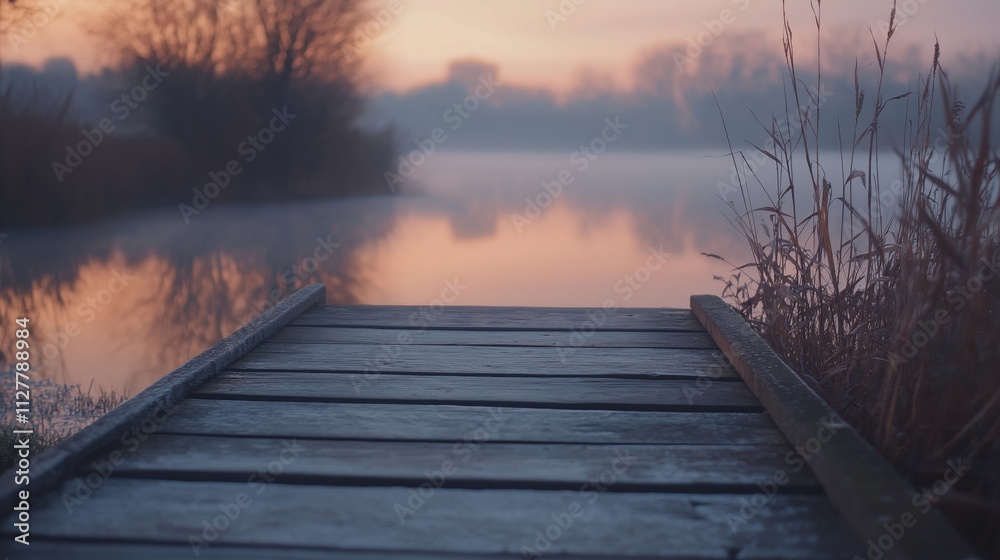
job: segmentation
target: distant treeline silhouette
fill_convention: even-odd
[[[256,202],[389,191],[381,177],[395,152],[391,130],[362,129],[356,122],[363,111],[355,33],[368,17],[360,0],[263,0],[256,2],[221,2],[217,0],[186,0],[168,3],[146,0],[108,8],[91,30],[114,39],[117,66],[103,71],[97,93],[107,107],[105,116],[78,120],[73,113],[73,92],[63,88],[46,91],[40,81],[16,78],[16,73],[0,72],[0,194],[3,200],[0,227],[57,225],[108,218],[132,209],[169,205],[179,206],[178,219],[190,220],[216,202]]]
[[[797,109],[783,104],[790,83],[784,71],[780,39],[766,32],[733,30],[721,35],[710,45],[692,53],[687,41],[669,40],[638,52],[627,83],[616,83],[612,76],[584,66],[569,89],[563,93],[509,82],[503,68],[483,60],[475,70],[468,62],[462,65],[464,73],[494,78],[502,85],[461,126],[461,142],[447,143],[443,149],[486,150],[557,150],[568,155],[600,131],[604,117],[617,116],[632,126],[614,150],[706,149],[716,153],[726,153],[720,110],[726,115],[727,126],[736,149],[752,149],[748,142],[760,144],[768,139],[760,125],[793,118]],[[375,127],[392,122],[408,150],[437,126],[450,133],[454,129],[444,113],[468,95],[468,77],[452,72],[448,79],[403,92],[383,92],[373,97],[365,121]],[[871,38],[846,29],[830,35],[831,52],[823,52],[824,70],[820,87],[816,89],[815,60],[804,63],[800,78],[815,87],[814,98],[821,99],[822,125],[835,130],[855,108],[854,65],[860,67],[861,86],[873,90],[877,85],[865,70],[878,67],[875,53],[870,51]],[[922,46],[899,50],[887,68],[883,88],[888,98],[915,89],[919,72],[933,56],[933,48]],[[979,53],[953,53],[944,67],[963,96],[980,92],[994,57]],[[882,120],[901,130],[907,126],[906,102],[889,106]],[[838,137],[822,138],[824,149],[840,149]],[[935,114],[939,130],[947,124]],[[903,141],[897,136],[885,145]]]

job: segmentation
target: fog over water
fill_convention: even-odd
[[[101,225],[39,231],[19,231],[4,238],[0,258],[4,321],[12,321],[15,314],[31,316],[42,359],[37,369],[55,380],[139,390],[304,284],[315,281],[326,282],[330,303],[430,305],[451,282],[462,286],[456,305],[600,306],[608,298],[620,306],[685,306],[692,293],[719,293],[722,285],[712,275],[728,275],[728,267],[699,253],[722,254],[737,263],[746,251],[727,221],[716,181],[729,181],[731,162],[716,152],[616,153],[608,151],[582,171],[566,153],[444,152],[431,155],[407,182],[400,197],[379,196],[268,206],[210,206],[186,225],[177,209],[160,210]],[[572,181],[560,191],[550,186],[561,174]]]

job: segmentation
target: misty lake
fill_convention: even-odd
[[[112,223],[68,229],[10,232],[0,245],[0,300],[4,322],[25,316],[31,319],[36,375],[62,382],[138,392],[303,285],[316,280],[327,284],[329,303],[440,305],[442,301],[459,305],[598,306],[610,299],[622,307],[687,307],[691,293],[720,293],[723,285],[713,275],[729,276],[729,266],[700,253],[716,253],[738,263],[746,262],[743,242],[731,227],[716,182],[730,180],[732,162],[719,151],[605,154],[586,168],[571,162],[566,153],[437,153],[428,158],[407,181],[399,195],[257,206],[209,205],[186,224],[177,208],[139,214]]]

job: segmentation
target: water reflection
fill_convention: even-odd
[[[715,182],[729,175],[728,160],[691,153],[605,155],[584,171],[572,167],[566,154],[438,153],[417,170],[401,196],[360,198],[259,207],[210,207],[186,225],[176,210],[156,211],[111,224],[65,230],[11,232],[0,247],[0,303],[5,324],[22,315],[32,319],[36,356],[45,355],[35,368],[51,379],[87,385],[94,378],[103,387],[138,391],[306,283],[326,282],[329,302],[425,305],[438,296],[448,281],[466,286],[456,304],[598,306],[608,299],[627,306],[686,306],[690,293],[717,293],[722,287],[711,277],[728,273],[726,266],[699,253],[714,252],[738,259],[744,247],[725,221]],[[541,185],[556,180],[563,169],[572,172],[572,182],[550,194]]]
[[[58,381],[86,384],[95,377],[102,385],[139,390],[304,284],[325,281],[331,302],[356,303],[356,289],[364,280],[364,267],[359,265],[360,250],[392,228],[392,205],[377,199],[357,199],[337,203],[211,208],[186,225],[176,211],[162,211],[103,226],[47,232],[16,232],[9,235],[0,249],[0,297],[5,325],[20,315],[31,319],[37,370]]]

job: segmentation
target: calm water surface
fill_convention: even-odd
[[[606,154],[583,170],[565,154],[443,153],[433,154],[407,182],[399,196],[256,207],[210,206],[186,224],[177,210],[156,211],[109,224],[61,230],[11,232],[0,244],[0,312],[4,326],[2,351],[7,351],[15,317],[31,318],[37,374],[56,381],[126,390],[134,394],[301,286],[315,280],[327,283],[330,303],[431,305],[445,289],[459,292],[456,305],[599,306],[610,298],[623,307],[686,307],[692,293],[719,293],[723,285],[712,276],[728,276],[728,266],[700,254],[709,251],[742,263],[746,250],[728,222],[715,182],[730,178],[729,160],[707,151],[686,153]],[[552,185],[565,169],[562,191]]]

